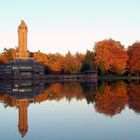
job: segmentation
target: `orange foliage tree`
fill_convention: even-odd
[[[84,56],[81,54],[77,53],[74,55],[73,55],[69,52],[65,55],[64,64],[64,73],[76,73],[80,72],[82,64],[82,63]]]
[[[128,66],[131,73],[140,73],[140,42],[135,42],[135,43],[128,47],[128,54],[129,58],[128,62]]]
[[[101,61],[102,62],[104,63],[105,70],[108,71],[113,71],[120,75],[124,73],[127,66],[127,62],[128,58],[127,52],[124,47],[120,42],[110,39],[109,40],[105,40],[97,42],[96,43],[94,48],[96,55],[96,64],[99,65]]]
[[[63,72],[64,62],[64,57],[58,53],[54,54],[49,54],[47,55],[48,59],[48,64],[47,64],[50,70],[54,73],[62,73]]]
[[[97,91],[97,93],[95,97],[95,107],[96,111],[100,113],[104,113],[106,115],[112,116],[116,114],[121,112],[124,108],[127,103],[128,99],[127,92],[127,88],[124,82],[120,81],[120,82],[115,83],[111,85],[106,85],[102,93],[99,92],[101,91]]]
[[[44,65],[47,65],[48,63],[48,59],[47,54],[39,52],[35,52],[33,56],[36,61]]]
[[[39,52],[35,52],[37,53],[34,53],[34,59],[49,68],[49,70],[53,73],[78,73],[80,71],[82,64],[82,60],[83,62],[84,55],[83,55],[79,53],[74,54],[76,55],[71,55],[71,53],[70,52],[64,56],[58,53],[54,54],[47,54]]]
[[[14,61],[16,59],[16,55],[17,49],[11,48],[10,49],[4,48],[3,54],[8,60],[9,61]]]
[[[0,55],[0,63],[7,63],[8,61],[7,57],[2,55]]]
[[[37,53],[34,53],[34,59],[39,62],[46,66],[47,67],[54,73],[61,73],[59,72],[63,71],[63,69],[64,63],[63,65],[64,57],[63,56],[57,53],[55,54],[47,54],[39,52],[35,52]]]

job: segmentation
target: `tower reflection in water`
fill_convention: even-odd
[[[7,83],[1,83],[1,89],[0,87],[1,97],[1,101],[2,99],[5,104],[5,108],[7,106],[16,106],[18,109],[18,119],[19,117],[18,124],[18,129],[22,137],[24,137],[26,134],[28,130],[28,107],[30,103],[34,102],[34,98],[44,90],[44,83],[40,83],[39,81],[34,82],[32,81],[11,81]]]

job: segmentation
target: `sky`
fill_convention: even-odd
[[[59,53],[64,54],[68,52],[68,50],[74,53],[78,52],[85,53],[87,49],[92,50],[95,42],[111,38],[121,42],[126,48],[130,45],[136,41],[140,40],[140,0],[0,0],[0,52],[2,52],[4,48],[14,48],[18,43],[17,29],[19,24],[21,20],[24,20],[28,27],[28,50],[35,52],[39,50],[45,53]]]

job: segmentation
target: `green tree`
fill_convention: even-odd
[[[81,71],[83,72],[89,70],[94,70],[96,68],[95,59],[95,54],[92,52],[88,50],[87,50],[86,54],[82,63]]]
[[[103,63],[102,59],[99,63],[98,67],[99,73],[99,75],[104,75],[105,73],[104,61]]]

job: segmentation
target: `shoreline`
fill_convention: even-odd
[[[140,76],[114,76],[110,75],[112,76],[98,76],[98,80],[104,80],[108,81],[113,80],[129,80],[127,81],[136,80],[140,80]]]
[[[74,74],[70,75],[72,74],[60,75],[54,75],[50,74],[48,75],[35,76],[27,77],[29,76],[24,77],[20,76],[8,77],[10,76],[6,77],[4,77],[2,78],[1,76],[0,80],[12,81],[13,80],[28,80],[39,81],[37,80],[42,81],[48,81],[55,82],[53,81],[60,82],[58,81],[65,82],[90,82],[107,81],[114,81],[123,80],[132,81],[136,80],[134,81],[138,81],[140,80],[140,76],[117,76],[109,75],[103,76],[99,76],[95,74]]]

